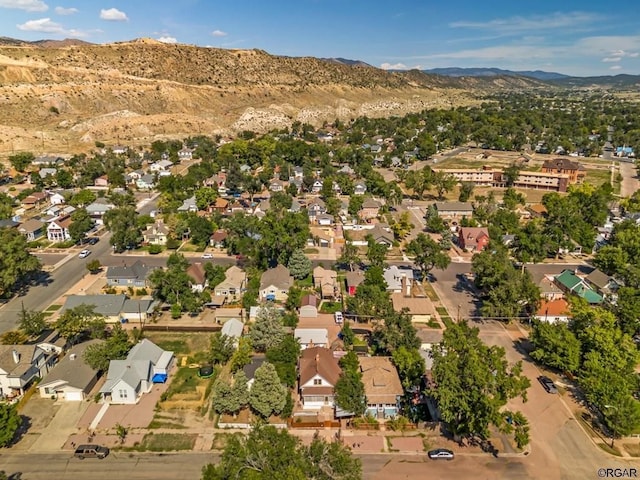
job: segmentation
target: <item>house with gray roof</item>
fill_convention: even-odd
[[[115,205],[108,203],[103,203],[97,200],[90,204],[85,208],[90,217],[94,220],[96,224],[101,225],[103,224],[103,217],[107,212],[115,207]]]
[[[41,378],[49,372],[54,362],[55,356],[38,345],[33,344],[29,345],[0,345],[0,399],[12,399],[20,397],[25,391],[37,378]]]
[[[29,241],[34,241],[43,236],[46,230],[45,225],[42,221],[35,219],[30,219],[18,226],[18,231]]]
[[[129,266],[125,264],[121,266],[114,266],[108,267],[106,276],[107,280],[107,285],[111,287],[124,287],[145,288],[149,287],[148,278],[150,273],[156,267],[150,267],[138,259],[136,262]]]
[[[191,197],[184,200],[182,204],[177,210],[180,212],[197,212],[198,208],[196,204],[196,200],[195,195]]]
[[[50,168],[44,167],[46,168],[41,168],[38,173],[41,179],[45,179],[50,176],[55,178],[57,173],[57,169],[55,168]]]
[[[63,313],[68,310],[83,304],[94,306],[94,312],[105,317],[106,322],[116,323],[120,321],[120,317],[126,298],[125,294],[98,294],[94,295],[69,295],[66,300],[60,312]]]
[[[434,206],[439,217],[449,219],[464,218],[462,217],[472,218],[473,214],[473,207],[471,203],[467,202],[457,202],[435,202]]]
[[[171,367],[173,363],[174,354],[159,347],[147,339],[143,339],[131,349],[125,360],[114,360],[110,361],[106,382],[100,390],[101,395],[106,403],[117,404],[136,404],[142,395],[151,391],[154,384],[166,382]]]
[[[279,265],[276,267],[268,270],[263,273],[260,280],[260,296],[261,300],[279,301],[283,302],[287,300],[289,290],[294,282],[293,278],[290,273],[289,269],[283,265]]]
[[[156,183],[155,180],[155,175],[151,174],[145,174],[138,178],[135,182],[138,189],[143,190],[150,190],[154,188]]]
[[[224,322],[221,330],[221,334],[230,338],[234,340],[234,345],[237,347],[239,340],[243,333],[244,328],[244,324],[242,321],[235,318],[232,318]]]
[[[89,346],[103,343],[103,340],[95,339],[75,345],[67,352],[66,356],[59,361],[43,379],[38,386],[41,398],[55,398],[56,400],[75,401],[81,401],[86,399],[91,390],[96,384],[98,377],[98,370],[94,369],[87,364],[84,359],[84,354]]]

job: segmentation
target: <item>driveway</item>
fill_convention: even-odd
[[[89,406],[89,402],[71,402],[59,401],[59,408],[52,420],[49,423],[41,432],[39,436],[27,450],[34,452],[45,452],[58,451],[63,448],[69,436],[77,432],[77,423]]]
[[[620,196],[625,197],[630,196],[640,188],[640,181],[638,180],[635,163],[619,162],[619,170],[621,175],[623,179],[621,185],[621,189]]]
[[[462,275],[471,272],[471,263],[452,263],[444,270],[432,270],[431,274],[432,282],[431,284],[436,292],[442,304],[447,310],[452,319],[463,318],[471,318],[479,316],[479,312],[480,302],[475,297],[472,286],[462,279]]]

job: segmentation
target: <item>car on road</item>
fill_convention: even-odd
[[[558,390],[553,380],[546,376],[539,376],[538,380],[546,391],[549,393],[553,394],[557,394]]]
[[[83,259],[87,257],[91,254],[91,251],[86,249],[83,249],[79,254],[79,258],[82,259]]]
[[[90,245],[94,245],[98,243],[99,242],[99,238],[97,237],[91,237],[87,239],[87,243]]]
[[[90,458],[94,458],[103,459],[109,455],[109,448],[104,446],[92,444],[78,445],[73,455],[77,458],[81,459]]]
[[[443,459],[448,460],[454,460],[454,452],[450,450],[442,448],[431,450],[428,453],[428,457],[433,460]]]
[[[202,256],[203,259],[212,259],[214,258],[212,253],[204,253]]]

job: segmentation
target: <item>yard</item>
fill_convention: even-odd
[[[320,313],[331,314],[343,310],[343,307],[341,302],[337,302],[323,301],[320,307]]]
[[[162,452],[169,451],[186,451],[193,450],[198,434],[147,433],[140,444],[133,448],[133,450],[144,451]]]

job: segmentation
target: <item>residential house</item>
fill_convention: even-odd
[[[386,268],[383,272],[383,276],[387,286],[387,291],[394,293],[399,293],[406,292],[408,287],[409,290],[414,281],[413,269],[408,268],[404,268],[393,265]]]
[[[59,166],[64,164],[64,159],[60,157],[48,155],[42,155],[35,158],[31,163],[31,165],[36,166]]]
[[[123,294],[96,294],[94,295],[68,295],[63,306],[60,311],[61,314],[66,311],[82,305],[86,305],[93,306],[95,313],[104,317],[107,323],[120,323],[121,315],[127,297]]]
[[[55,178],[57,174],[57,169],[55,168],[41,168],[38,173],[41,179],[46,180],[48,176],[49,177],[55,180]]]
[[[486,227],[460,227],[458,237],[458,244],[463,250],[480,252],[486,247],[490,240],[488,230]]]
[[[310,222],[315,222],[318,216],[326,214],[326,204],[321,198],[317,198],[310,201],[307,206],[307,211],[309,218]]]
[[[89,215],[94,221],[96,225],[103,225],[104,223],[103,217],[107,212],[115,207],[115,205],[110,203],[103,203],[98,200],[87,206],[86,210]]]
[[[136,322],[141,326],[155,314],[161,302],[150,298],[145,298],[141,299],[126,299],[123,304],[120,314],[120,321],[125,323],[132,322]]]
[[[394,235],[386,225],[379,224],[375,224],[373,228],[366,233],[365,238],[365,245],[368,245],[367,237],[370,235],[373,239],[376,244],[382,244],[387,246],[387,248],[391,248],[394,243]]]
[[[170,170],[173,165],[173,162],[167,159],[163,160],[161,160],[157,162],[156,162],[149,166],[149,171],[154,172],[165,172]]]
[[[366,193],[367,189],[366,184],[363,182],[356,182],[354,186],[354,195],[363,195]]]
[[[434,348],[442,343],[443,339],[443,330],[427,329],[417,329],[417,335],[421,343],[419,350],[419,353],[425,362],[425,372],[432,370],[433,362],[433,354]]]
[[[295,166],[293,169],[293,176],[294,178],[302,180],[304,177],[304,171],[303,167],[299,166]]]
[[[180,161],[186,160],[187,161],[192,160],[193,156],[193,150],[185,146],[180,150],[179,150],[177,154]]]
[[[404,393],[401,382],[396,369],[392,362],[390,357],[372,356],[374,357],[358,357],[367,403],[367,408],[366,413],[378,418],[391,418],[396,416],[399,411],[399,401]]]
[[[166,245],[168,239],[169,231],[168,227],[164,224],[163,220],[158,219],[154,224],[149,225],[143,233],[143,239],[144,243],[154,245]]]
[[[403,311],[408,315],[412,323],[427,323],[431,321],[434,316],[435,309],[433,304],[429,298],[425,296],[412,296],[410,282],[405,282],[405,291],[398,293],[392,293],[391,298],[394,311],[398,312]]]
[[[21,204],[26,210],[31,209],[43,204],[47,202],[48,198],[47,193],[43,192],[34,192],[29,195],[22,200]]]
[[[221,214],[225,214],[229,208],[229,201],[221,197],[217,197],[212,207],[212,210]]]
[[[136,170],[125,174],[125,182],[128,184],[134,184],[138,181],[137,180],[141,179],[144,174],[145,173],[141,170]]]
[[[465,202],[435,202],[434,205],[439,217],[447,219],[451,219],[472,218],[473,214],[473,207],[471,203]]]
[[[104,176],[97,177],[94,181],[94,186],[97,187],[104,188],[108,188],[109,186],[109,181],[107,175],[102,175]]]
[[[202,293],[208,285],[208,281],[206,276],[206,272],[202,263],[198,262],[192,264],[187,268],[186,273],[191,279],[191,288],[193,292]]]
[[[139,190],[150,190],[154,188],[156,184],[155,175],[151,174],[145,174],[135,181],[136,185]]]
[[[311,187],[311,193],[313,193],[317,194],[321,192],[323,187],[323,181],[319,179],[318,179],[314,181]]]
[[[314,288],[320,292],[321,299],[335,299],[339,297],[340,293],[339,287],[337,281],[337,272],[333,270],[328,270],[319,265],[313,269],[313,274]]]
[[[569,184],[582,183],[586,175],[586,170],[580,163],[572,161],[567,158],[558,158],[550,160],[545,160],[542,167],[542,173],[561,174],[568,175]]]
[[[214,248],[223,249],[226,245],[226,240],[228,237],[228,232],[224,230],[216,230],[210,237],[209,245]]]
[[[250,390],[254,382],[255,378],[255,373],[257,369],[261,367],[266,360],[265,355],[255,355],[251,357],[251,362],[243,367],[243,371],[247,379],[247,389]]]
[[[107,283],[108,287],[121,287],[146,288],[150,286],[148,279],[150,273],[155,267],[146,266],[142,261],[138,260],[130,266],[124,264],[121,266],[112,266],[108,267],[106,275]]]
[[[337,359],[329,349],[320,347],[313,347],[303,350],[298,361],[298,377],[299,393],[303,410],[318,410],[324,407],[334,407],[334,393],[335,386],[342,372]]]
[[[30,219],[22,223],[18,228],[18,230],[29,242],[34,241],[44,235],[45,229],[45,225],[42,221],[35,219]]]
[[[310,237],[308,240],[308,245],[312,247],[314,246],[325,247],[330,247],[334,244],[335,238],[335,232],[333,228],[329,229],[316,226],[309,226]]]
[[[296,328],[294,331],[294,338],[298,340],[302,350],[314,347],[329,347],[329,336],[327,328]]]
[[[278,179],[274,179],[270,182],[269,186],[269,190],[272,192],[282,192],[285,190],[286,186],[286,182],[283,181]]]
[[[131,349],[125,360],[111,360],[106,381],[100,391],[105,402],[113,404],[136,404],[142,395],[151,391],[153,384],[166,382],[174,357],[173,352],[164,350],[147,339],[143,339]]]
[[[114,145],[111,149],[112,153],[116,154],[117,155],[125,154],[127,153],[129,149],[127,146],[119,145]]]
[[[221,330],[221,334],[230,338],[233,339],[234,345],[237,347],[239,340],[243,333],[244,329],[244,323],[236,318],[232,318],[224,322]]]
[[[574,271],[570,270],[565,270],[560,275],[555,276],[555,282],[567,295],[572,294],[576,295],[586,300],[590,304],[595,305],[603,303],[603,297],[588,286],[583,279],[576,275]]]
[[[612,303],[616,303],[617,299],[617,291],[622,286],[621,283],[616,280],[611,276],[607,275],[599,269],[595,269],[585,277],[586,283],[590,286],[604,298]]]
[[[345,281],[347,294],[350,296],[354,296],[356,292],[357,288],[364,280],[364,274],[361,270],[357,270],[352,272],[347,272],[345,276]]]
[[[321,214],[316,217],[315,220],[319,226],[330,226],[334,225],[335,221],[333,216],[328,214]]]
[[[299,316],[302,318],[317,318],[318,314],[318,299],[315,295],[311,294],[306,294],[301,299],[301,305],[299,309]]]
[[[359,218],[364,221],[369,221],[378,217],[380,207],[380,203],[372,199],[368,199],[363,202],[361,210],[358,213]]]
[[[73,401],[81,401],[86,400],[88,395],[98,380],[98,371],[90,366],[84,359],[84,355],[88,347],[103,343],[103,340],[96,339],[74,345],[67,353],[49,372],[38,385],[39,394],[43,398],[55,398],[56,400]]]
[[[541,298],[548,302],[549,302],[565,298],[564,297],[563,290],[558,287],[555,283],[553,275],[550,277],[545,275],[537,284],[540,291]]]
[[[294,280],[288,268],[282,265],[278,265],[277,267],[269,269],[262,274],[260,281],[260,297],[262,300],[286,302],[289,289],[293,286]]]
[[[49,198],[49,201],[51,205],[61,205],[66,203],[66,200],[64,196],[60,193],[56,192],[56,193],[51,194]]]
[[[539,218],[544,217],[547,215],[547,211],[546,207],[542,204],[534,204],[526,207],[527,209],[530,213],[532,218]]]
[[[545,300],[542,300],[540,306],[537,311],[534,318],[540,321],[551,323],[557,323],[561,322],[566,323],[570,318],[570,307],[568,302],[563,298],[549,301]]]
[[[197,212],[198,208],[196,204],[196,200],[195,195],[191,197],[186,199],[185,199],[180,207],[177,208],[178,212]]]
[[[30,344],[32,345],[0,345],[0,398],[5,399],[11,399],[22,396],[25,391],[36,379],[44,377],[52,367],[55,357],[38,345]]]
[[[70,216],[64,216],[56,219],[49,223],[47,227],[47,237],[49,241],[56,242],[63,242],[67,241],[71,239],[69,232],[69,227],[72,222]]]

